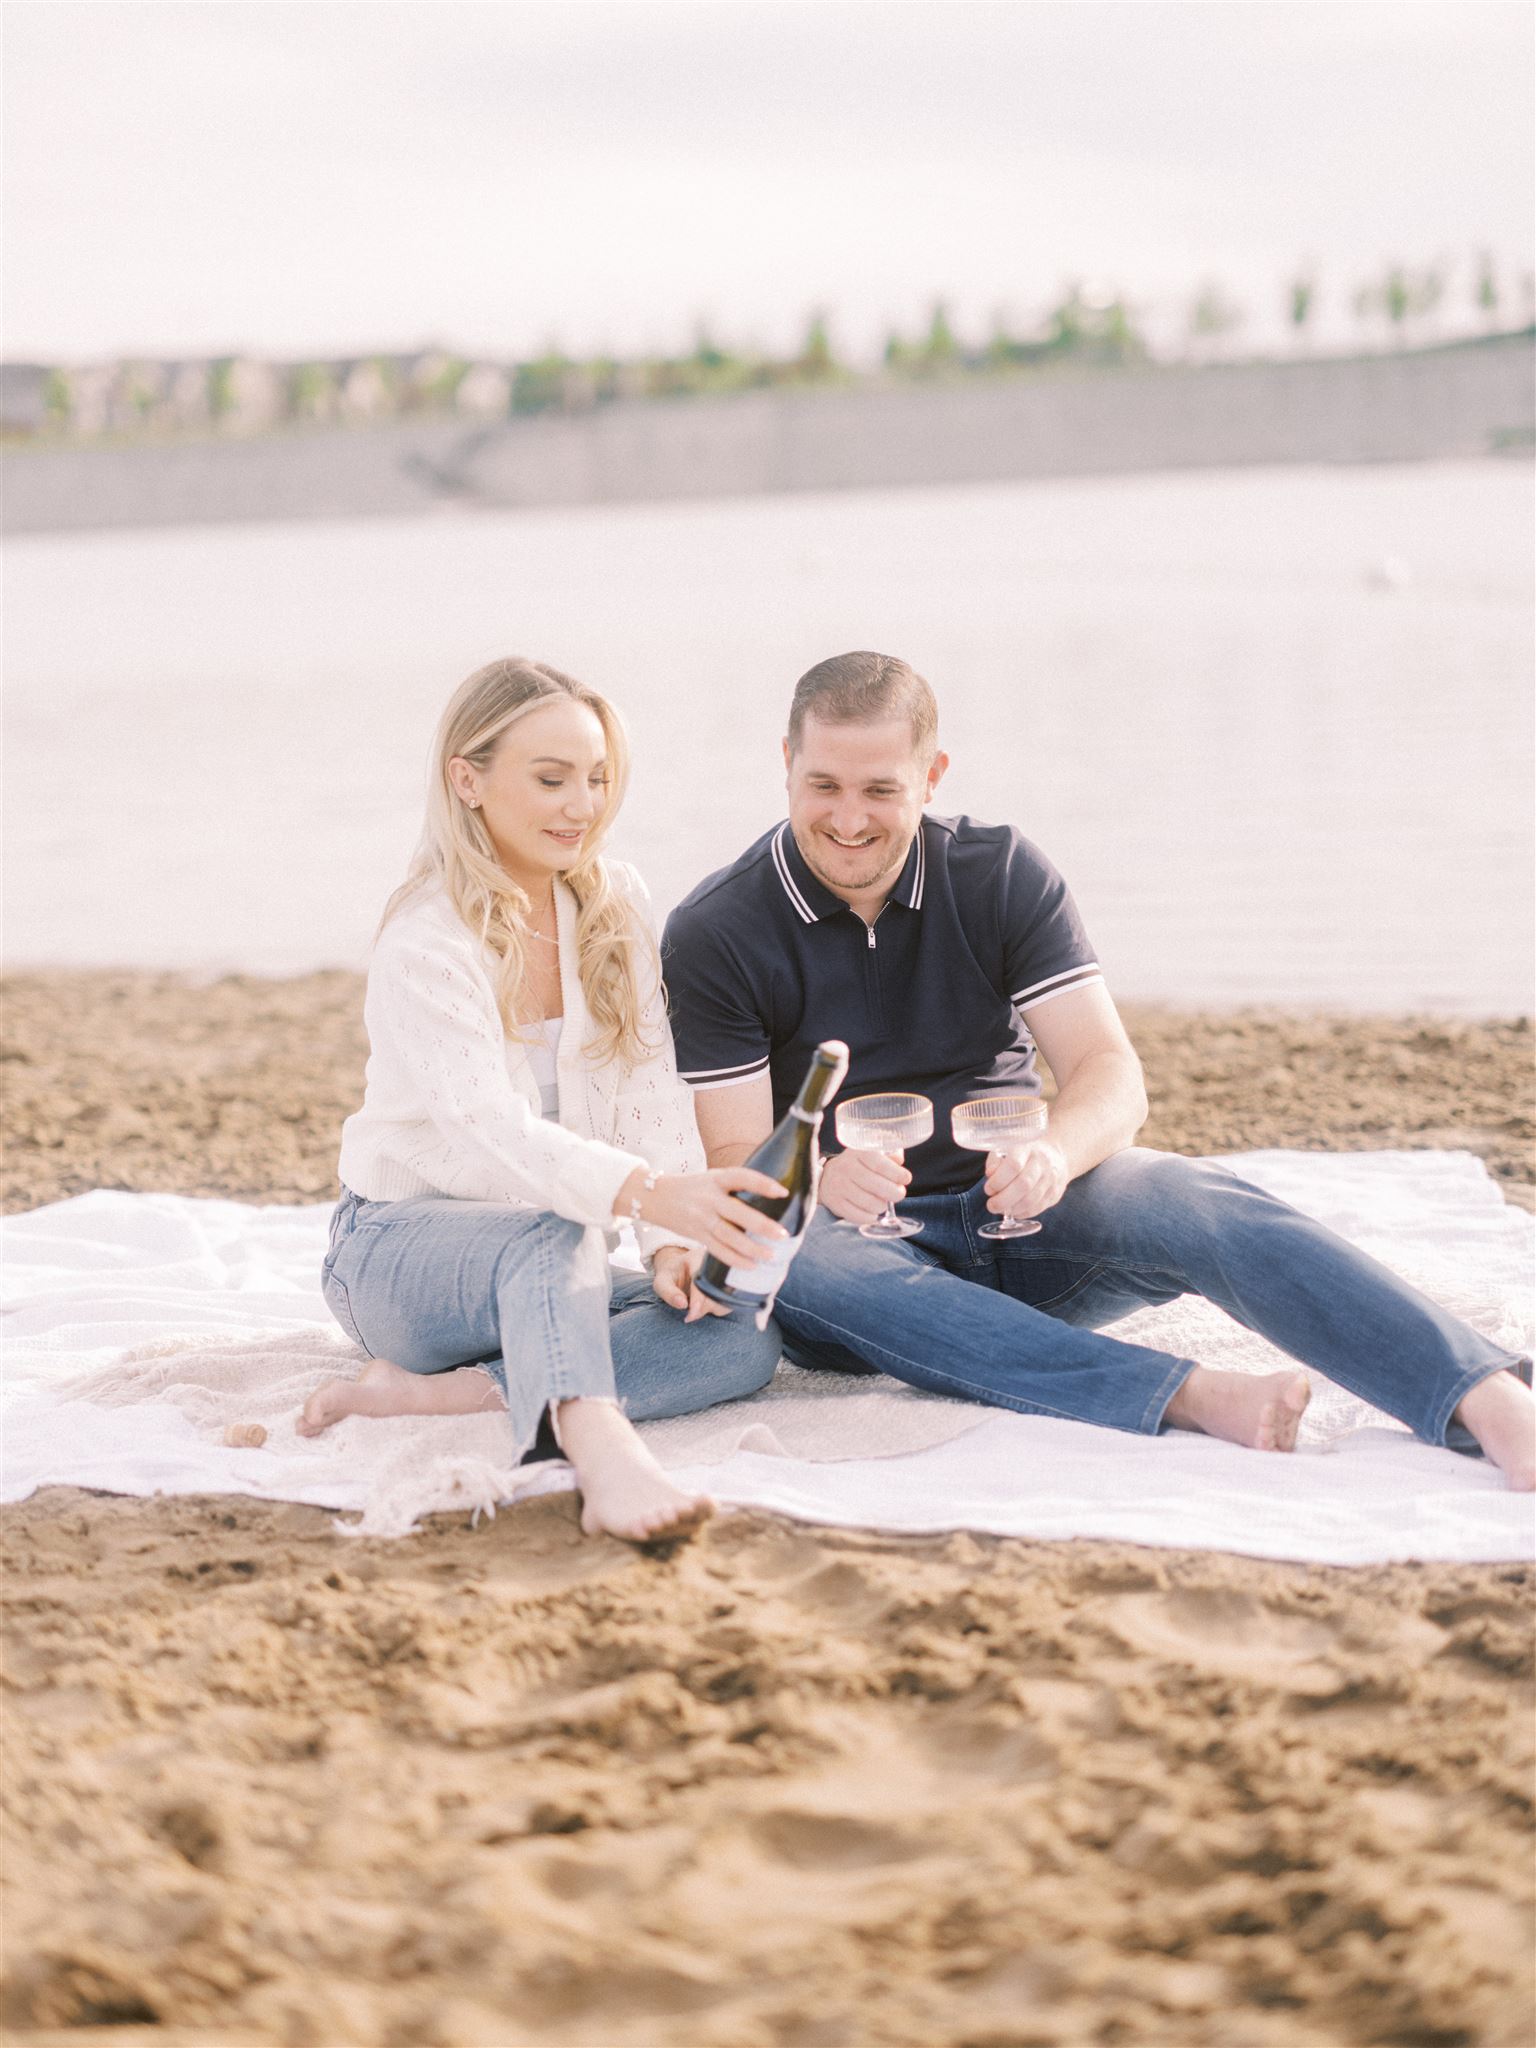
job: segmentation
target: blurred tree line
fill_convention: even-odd
[[[1149,362],[1213,362],[1253,354],[1251,309],[1217,280],[1203,282],[1171,323],[1167,305],[1150,314],[1120,294],[1071,282],[1035,320],[1021,326],[1000,310],[985,335],[962,335],[946,302],[936,300],[918,331],[888,333],[877,367],[856,368],[839,355],[825,310],[812,312],[797,346],[787,353],[732,346],[702,324],[685,354],[572,356],[553,343],[537,356],[515,362],[478,360],[441,349],[285,364],[234,355],[203,362],[127,362],[79,367],[6,365],[5,424],[9,433],[48,432],[71,439],[197,433],[258,433],[290,425],[365,423],[429,413],[488,420],[548,413],[575,414],[620,400],[698,398],[762,390],[894,385],[1025,374],[1061,365],[1119,368]],[[1331,303],[1314,270],[1303,268],[1285,283],[1274,313],[1294,352],[1310,351],[1324,312],[1336,337],[1342,309],[1365,345],[1379,347],[1528,328],[1536,317],[1536,285],[1530,275],[1507,281],[1489,252],[1480,251],[1462,277],[1447,260],[1416,267],[1396,261]]]

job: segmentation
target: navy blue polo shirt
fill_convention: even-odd
[[[1103,978],[1066,883],[1046,857],[1014,828],[926,815],[891,895],[870,927],[810,871],[786,822],[774,827],[729,867],[709,876],[674,909],[664,933],[664,967],[680,1072],[696,1092],[733,1085],[767,1069],[777,1119],[795,1096],[817,1045],[828,1037],[847,1041],[852,1059],[841,1096],[900,1090],[928,1095],[936,1108],[934,1138],[905,1155],[916,1193],[970,1187],[980,1176],[982,1160],[951,1140],[948,1113],[955,1102],[993,1090],[1039,1092],[1035,1048],[1021,1012]],[[837,1150],[831,1115],[822,1132],[826,1150]]]

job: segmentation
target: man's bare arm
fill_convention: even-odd
[[[1132,1143],[1149,1113],[1141,1066],[1112,998],[1100,982],[1024,1010],[1025,1021],[1057,1082],[1058,1096],[1051,1112],[1050,1135],[1064,1155],[1073,1179]]]
[[[1025,1018],[1058,1083],[1048,1132],[1015,1156],[992,1155],[986,1178],[987,1205],[994,1213],[1024,1217],[1039,1216],[1059,1202],[1072,1181],[1131,1143],[1148,1112],[1140,1065],[1113,1003],[1100,983],[1025,1010]]]
[[[771,1131],[774,1123],[771,1078],[766,1070],[723,1087],[699,1089],[692,1094],[696,1120],[710,1168],[740,1165]]]

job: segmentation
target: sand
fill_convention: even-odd
[[[1105,1544],[866,1536],[735,1514],[664,1561],[579,1537],[572,1496],[541,1499],[477,1527],[448,1516],[399,1544],[340,1539],[324,1512],[234,1499],[145,1502],[53,1489],[0,1515],[9,1615],[3,2025],[32,2048],[290,2043],[296,2048],[886,2048],[1063,2048],[1113,2042],[1184,2048],[1530,2048],[1534,1571],[1513,1565],[1330,1570]],[[6,1205],[21,1208],[98,1184],[305,1201],[330,1192],[336,1123],[356,1099],[361,1045],[352,977],[186,984],[132,975],[27,978],[8,992]],[[1456,1144],[1484,1155],[1513,1198],[1531,1202],[1529,1025],[1133,1014],[1156,1106],[1149,1141],[1188,1151],[1258,1145]]]
[[[197,987],[173,975],[60,973],[8,979],[1,1056],[9,1139],[0,1173],[0,1206],[13,1211],[100,1187],[228,1196],[262,1202],[311,1202],[334,1197],[339,1123],[359,1102],[365,1049],[359,977],[336,971],[280,981],[240,976]],[[1272,1145],[1331,1150],[1434,1146],[1469,1150],[1484,1158],[1512,1199],[1536,1207],[1532,1021],[1352,1018],[1243,1012],[1206,1016],[1128,1007],[1125,1014],[1148,1071],[1152,1113],[1143,1142],[1194,1154]]]

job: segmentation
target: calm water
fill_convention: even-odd
[[[1019,822],[1068,872],[1117,992],[1141,998],[1503,1013],[1531,1008],[1532,491],[1516,466],[1446,465],[1375,470],[1250,472],[440,519],[36,539],[11,544],[7,571],[9,963],[124,964],[281,972],[362,961],[374,920],[415,839],[425,751],[440,704],[464,671],[500,651],[540,654],[611,692],[629,718],[639,771],[615,844],[642,865],[663,907],[780,815],[779,735],[793,678],[824,654],[864,645],[903,653],[937,685],[952,767],[938,807]]]

